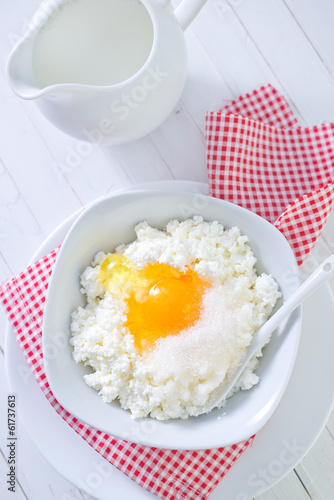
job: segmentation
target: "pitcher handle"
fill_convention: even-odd
[[[175,9],[174,13],[182,29],[185,30],[190,24],[204,5],[206,2],[206,0],[183,0],[179,6]]]

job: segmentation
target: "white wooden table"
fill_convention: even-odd
[[[181,179],[206,182],[204,128],[204,114],[206,110],[219,109],[223,102],[269,82],[286,95],[303,125],[314,125],[326,120],[334,121],[334,1],[328,0],[209,0],[186,34],[189,54],[188,80],[181,100],[165,123],[149,136],[132,144],[103,150],[96,146],[86,146],[62,133],[47,122],[32,102],[23,102],[12,93],[7,84],[5,74],[5,61],[14,43],[23,34],[39,0],[1,0],[0,41],[0,282],[19,272],[48,234],[73,212],[90,201],[120,187],[144,181]],[[19,421],[18,489],[14,494],[7,491],[5,484],[7,469],[7,453],[4,431],[7,419],[7,389],[4,371],[4,336],[6,319],[2,309],[0,313],[1,419],[0,498],[17,500],[92,499],[59,475],[40,453]],[[334,489],[334,414],[332,414],[316,443],[295,470],[256,500],[331,500]],[[334,250],[334,214],[332,214],[315,249],[303,267],[306,271]]]

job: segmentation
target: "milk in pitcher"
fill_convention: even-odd
[[[60,83],[71,83],[102,86],[109,86],[125,81],[137,72],[146,62],[152,49],[154,32],[151,18],[147,10],[139,0],[65,0],[55,10],[48,20],[42,27],[36,37],[33,52],[33,70],[38,83],[41,88]]]

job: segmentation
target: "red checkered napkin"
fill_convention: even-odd
[[[206,119],[207,163],[211,192],[213,196],[227,200],[251,210],[274,224],[284,235],[294,251],[298,264],[302,263],[318,238],[330,212],[334,199],[334,123],[329,123],[307,128],[301,128],[286,100],[272,86],[268,85],[243,96],[216,112],[207,112]]]
[[[57,402],[50,389],[44,370],[42,348],[42,324],[44,303],[49,281],[59,248],[28,268],[18,276],[10,280],[0,288],[0,297],[17,337],[20,346],[44,394],[57,412],[82,438],[106,459],[129,477],[150,492],[164,499],[175,500],[205,500],[238,458],[253,441],[254,436],[248,440],[225,448],[195,451],[181,451],[152,448],[115,438],[83,423],[69,413]]]

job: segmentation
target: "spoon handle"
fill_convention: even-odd
[[[301,285],[277,311],[258,331],[254,336],[254,347],[252,342],[251,350],[254,354],[257,349],[265,344],[271,334],[287,316],[291,313],[318,288],[332,276],[334,275],[334,254],[333,254],[325,260]]]
[[[210,411],[217,406],[224,400],[235,384],[248,363],[258,349],[263,347],[269,340],[272,333],[286,317],[290,315],[297,307],[334,274],[334,253],[318,267],[288,299],[267,321],[254,335],[251,344],[248,349],[245,359],[239,367],[229,379],[215,392],[214,399],[206,411]]]

